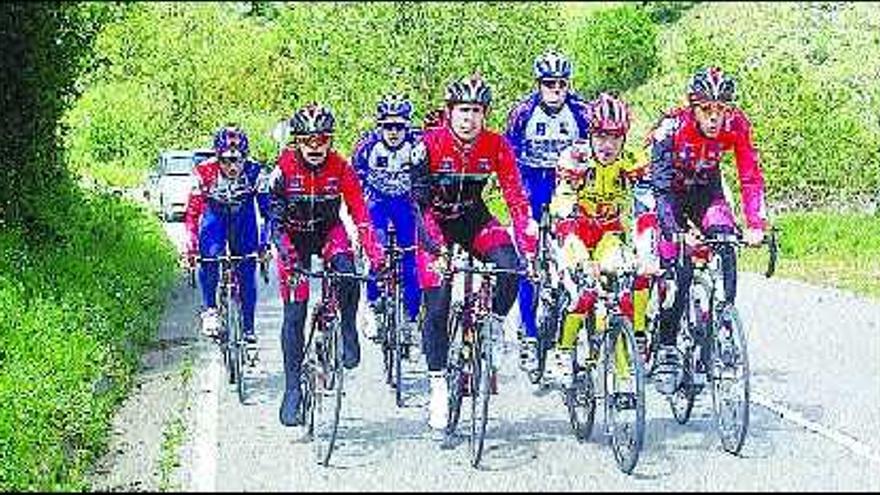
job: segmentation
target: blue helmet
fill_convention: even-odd
[[[395,94],[386,95],[377,105],[376,114],[376,122],[381,122],[389,118],[395,117],[399,117],[408,121],[411,120],[412,109],[412,103],[403,95]]]
[[[247,156],[249,152],[249,144],[247,134],[235,125],[228,125],[221,128],[216,132],[213,146],[215,153],[219,156],[237,155],[241,157]]]
[[[534,74],[536,79],[553,78],[571,78],[572,66],[569,60],[563,55],[551,51],[537,57],[534,62],[533,68]]]

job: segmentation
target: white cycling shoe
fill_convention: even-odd
[[[445,428],[447,424],[448,408],[448,388],[446,379],[443,372],[429,372],[430,388],[429,415],[429,426],[435,430],[441,430]]]
[[[212,338],[217,336],[220,326],[219,316],[218,311],[214,308],[206,308],[201,314],[201,331],[202,335]]]

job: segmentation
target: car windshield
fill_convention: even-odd
[[[190,175],[193,165],[192,157],[174,157],[168,159],[166,163],[165,170],[165,175]]]
[[[213,156],[213,152],[196,152],[193,156],[192,161],[193,159],[193,164],[195,165]]]

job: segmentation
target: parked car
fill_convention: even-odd
[[[154,169],[150,175],[145,194],[159,216],[166,221],[179,221],[183,219],[189,193],[192,187],[191,173],[194,166],[203,160],[214,155],[211,149],[198,149],[196,150],[168,150],[161,152]]]

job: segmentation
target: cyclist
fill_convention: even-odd
[[[556,220],[554,230],[561,248],[558,260],[561,271],[565,276],[577,263],[612,273],[624,255],[623,236],[625,232],[621,219],[625,201],[632,195],[633,236],[639,267],[632,298],[625,298],[624,310],[633,318],[634,331],[639,346],[644,349],[649,275],[658,271],[658,262],[655,252],[657,221],[647,173],[647,158],[623,153],[630,122],[630,112],[625,102],[607,93],[603,93],[589,103],[588,111],[590,128],[589,139],[575,141],[559,158],[556,191],[550,205],[550,213]],[[562,328],[562,333],[547,368],[547,379],[561,384],[571,377],[571,357],[578,331],[586,316],[592,314],[597,298],[595,290],[579,293],[574,289],[569,290],[574,292]]]
[[[743,209],[747,227],[743,238],[750,246],[762,243],[766,223],[763,176],[752,140],[751,124],[743,111],[733,106],[736,82],[715,66],[697,71],[687,88],[688,106],[669,111],[659,122],[647,138],[651,148],[652,185],[656,198],[661,237],[658,247],[662,265],[670,278],[674,276],[676,291],[671,308],[661,309],[659,325],[659,350],[657,364],[658,390],[672,392],[681,366],[681,359],[675,347],[679,321],[684,307],[684,295],[688,289],[693,271],[692,265],[675,266],[676,246],[672,240],[672,234],[683,229],[689,219],[705,233],[733,233],[736,228],[734,216],[724,192],[720,163],[724,153],[733,149],[740,183]],[[730,245],[716,249],[722,261],[726,300],[733,301],[736,293],[736,262],[734,249]]]
[[[227,241],[232,255],[245,255],[258,250],[264,253],[267,247],[268,231],[264,222],[259,231],[255,205],[259,208],[262,219],[267,219],[269,203],[268,193],[261,177],[261,165],[249,158],[248,138],[244,131],[232,124],[221,128],[216,132],[213,147],[215,155],[196,165],[191,173],[193,184],[187,203],[185,223],[189,236],[187,255],[189,265],[194,266],[197,253],[207,258],[223,255]],[[201,314],[201,330],[205,336],[216,337],[220,326],[216,303],[216,293],[219,280],[219,267],[216,261],[201,262],[199,277],[204,308]],[[243,322],[243,337],[249,346],[255,345],[254,316],[256,301],[255,260],[247,259],[238,263],[237,268],[241,287]]]
[[[413,163],[424,159],[425,152],[417,130],[410,128],[412,109],[412,104],[406,97],[399,95],[388,95],[378,103],[376,113],[377,130],[367,132],[356,146],[352,160],[362,185],[373,225],[383,244],[387,244],[387,229],[390,223],[394,225],[398,247],[405,249],[402,258],[402,278],[408,323],[402,331],[406,339],[410,339],[419,311],[421,294],[415,268],[415,211],[411,197],[411,168]],[[368,300],[376,313],[375,305],[379,295],[378,284],[370,282],[367,291]]]
[[[284,303],[284,317],[281,334],[286,387],[279,413],[281,424],[295,426],[301,397],[300,372],[304,354],[304,328],[309,293],[308,280],[301,277],[292,292],[289,283],[291,275],[289,267],[293,262],[308,268],[313,254],[318,253],[335,271],[352,273],[355,268],[353,251],[340,215],[340,207],[343,200],[356,226],[359,238],[374,270],[380,269],[384,255],[381,245],[377,242],[354,168],[331,147],[335,121],[330,109],[311,102],[296,112],[289,121],[291,143],[283,150],[269,179],[273,242],[278,252],[277,263],[281,296]],[[342,322],[343,364],[348,370],[356,367],[360,360],[360,349],[355,320],[359,297],[359,285],[353,280],[340,280],[338,285]]]
[[[555,172],[560,153],[569,147],[575,139],[587,138],[588,124],[585,114],[585,100],[569,88],[573,66],[565,56],[550,51],[537,57],[532,65],[537,88],[509,113],[506,135],[515,152],[520,174],[530,202],[533,218],[540,223],[543,207],[550,202],[556,183]],[[520,367],[527,372],[537,368],[537,329],[535,315],[534,285],[521,276],[519,288],[519,308],[525,333],[520,343]]]
[[[427,130],[423,137],[428,158],[414,167],[413,191],[420,210],[421,229],[418,254],[419,278],[423,291],[426,308],[424,332],[424,345],[431,386],[429,426],[441,430],[446,424],[448,392],[443,373],[447,363],[448,342],[447,327],[451,287],[443,284],[443,274],[435,257],[455,241],[480,259],[494,262],[498,268],[515,269],[519,264],[519,256],[507,230],[489,211],[480,194],[492,174],[496,174],[513,223],[515,240],[520,252],[530,259],[534,257],[537,227],[530,215],[529,206],[523,190],[512,149],[502,135],[485,128],[485,121],[491,104],[491,88],[477,75],[454,82],[448,86],[445,94],[446,114],[442,126]],[[515,301],[516,275],[499,275],[497,281],[493,304],[493,314],[489,316],[490,339],[499,344],[503,336],[503,321]]]

